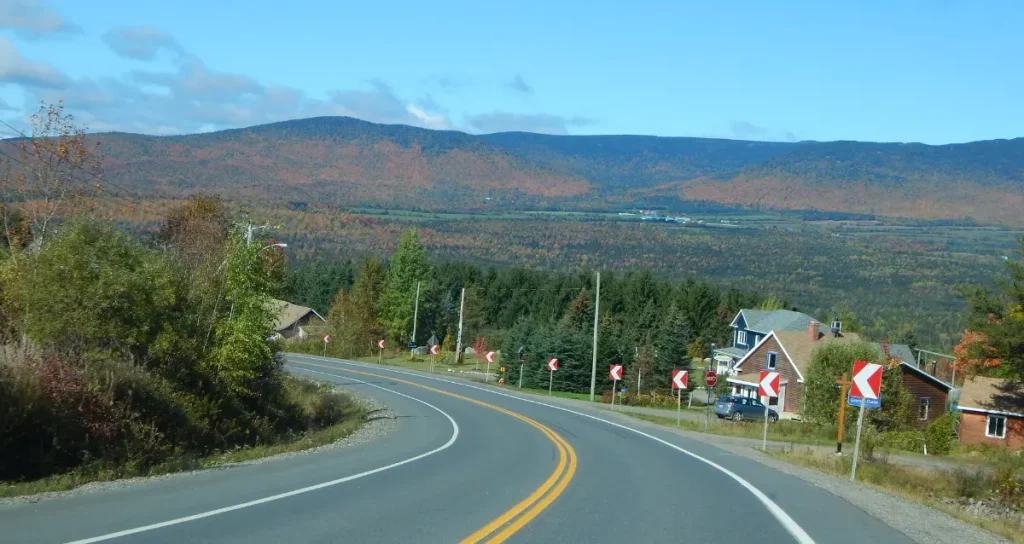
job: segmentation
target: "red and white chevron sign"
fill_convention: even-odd
[[[384,349],[385,347],[385,340],[382,339],[378,341],[378,345],[379,349]]]
[[[496,355],[494,351],[490,351],[485,354],[485,358],[487,362],[492,363],[493,363],[495,359],[495,355]]]
[[[331,338],[330,335],[325,335],[323,338],[323,342],[325,343],[329,343]]]
[[[548,370],[552,372],[557,370],[558,368],[558,359],[556,358],[552,358],[547,361],[547,364]]]
[[[780,381],[780,374],[777,372],[761,371],[759,377],[759,396],[772,397],[779,397]]]
[[[430,348],[430,352],[432,355],[436,355],[439,353],[440,349],[439,345],[431,345]]]
[[[609,378],[614,381],[622,380],[623,370],[623,366],[614,364],[610,365]]]
[[[851,396],[867,399],[878,399],[880,395],[881,382],[882,376],[882,365],[878,364],[868,363],[864,361],[857,361],[854,363],[853,376],[850,392]]]
[[[688,389],[688,371],[684,370],[673,370],[672,377],[672,389]]]

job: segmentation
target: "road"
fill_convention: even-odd
[[[642,431],[603,418],[600,411],[576,410],[459,381],[402,370],[307,356],[289,356],[289,368],[297,373],[340,383],[384,401],[398,416],[399,428],[379,440],[351,448],[318,452],[260,464],[205,471],[81,495],[0,508],[0,540],[7,542],[224,542],[229,543],[380,542],[607,542],[672,540],[775,543],[910,542],[907,537],[825,490],[745,458],[668,432]]]

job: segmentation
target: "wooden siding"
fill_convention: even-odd
[[[755,350],[749,353],[741,368],[742,373],[767,370],[767,353],[772,352],[777,353],[777,363],[775,371],[780,372],[780,383],[787,383],[785,404],[779,412],[798,412],[801,407],[803,384],[797,382],[799,377],[794,367],[787,357],[776,337],[772,335]]]
[[[922,427],[946,413],[948,393],[944,387],[938,385],[910,369],[903,367],[903,385],[910,393],[912,405],[911,410],[915,417],[914,420],[918,426]],[[923,420],[919,419],[919,407],[921,398],[928,398],[930,402],[927,419]]]
[[[963,411],[959,431],[959,441],[962,446],[983,444],[1008,447],[1013,450],[1024,449],[1024,418],[1018,418],[1007,416],[1007,423],[1006,438],[1002,439],[989,437],[986,436],[987,422],[987,414]]]

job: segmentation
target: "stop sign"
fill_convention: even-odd
[[[705,382],[708,387],[713,387],[717,382],[717,375],[715,371],[709,370],[705,376]]]

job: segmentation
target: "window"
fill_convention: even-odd
[[[741,345],[746,346],[747,344],[747,335],[746,331],[737,331],[737,345]]]
[[[760,401],[755,399],[751,399],[749,404],[753,407],[758,408],[764,408],[764,406]]]
[[[919,420],[924,421],[928,419],[930,406],[930,397],[921,397],[919,400]]]
[[[987,417],[987,423],[986,436],[989,437],[1002,439],[1006,437],[1006,418],[1002,416],[993,416],[991,415]]]
[[[766,359],[766,366],[768,370],[772,370],[776,369],[777,365],[777,352],[768,352]]]

